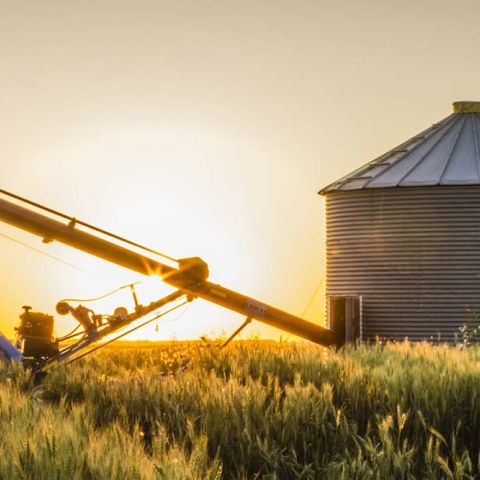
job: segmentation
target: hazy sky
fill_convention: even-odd
[[[200,256],[210,265],[210,280],[300,316],[324,274],[324,203],[316,191],[447,116],[455,100],[480,100],[478,49],[480,4],[476,1],[200,1],[87,1],[0,2],[0,160],[2,167],[1,189],[10,191],[176,257]],[[58,300],[95,297],[141,277],[59,245],[43,246],[38,239],[0,223],[0,326],[10,336],[24,304],[53,315]],[[150,338],[196,338],[202,333],[231,332],[243,319],[238,315],[198,300],[185,310],[159,323],[159,332],[148,326],[142,336]],[[145,304],[170,290],[147,283],[138,291]],[[321,294],[304,316],[310,320],[322,322]],[[67,266],[5,237],[26,243],[78,268]],[[71,326],[61,316],[56,322],[59,334]],[[271,335],[256,321],[248,331]],[[128,295],[111,301],[130,307]]]

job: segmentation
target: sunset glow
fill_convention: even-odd
[[[69,5],[53,0],[25,9],[20,3],[2,7],[0,19],[0,58],[2,62],[1,156],[3,168],[0,187],[176,258],[199,256],[209,264],[209,280],[323,325],[324,229],[323,199],[316,195],[319,189],[429,126],[430,120],[447,116],[455,99],[479,99],[477,65],[473,61],[478,43],[478,3],[465,2],[461,10],[447,2],[407,2],[396,5],[373,1],[338,5],[331,2],[136,2],[102,2],[96,6]],[[23,304],[52,315],[60,299],[90,299],[134,282],[141,302],[147,304],[172,290],[155,278],[147,278],[56,243],[45,245],[36,237],[0,223],[1,291],[0,330],[11,337]],[[245,318],[199,299],[136,333],[134,339],[198,338],[202,334],[230,334]],[[133,307],[128,287],[97,305],[109,312],[117,306]],[[289,335],[254,321],[242,334],[276,338]],[[61,335],[72,327],[71,320],[56,317],[56,328]]]

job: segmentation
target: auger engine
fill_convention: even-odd
[[[54,320],[53,316],[38,312],[32,312],[30,306],[23,306],[24,313],[20,315],[21,325],[15,328],[17,340],[17,346],[26,358],[40,359],[47,358],[58,354],[59,350],[58,342],[53,338]]]

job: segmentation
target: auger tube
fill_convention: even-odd
[[[178,260],[179,268],[173,268],[147,256],[78,228],[73,218],[67,223],[62,215],[63,222],[0,198],[0,220],[8,224],[41,237],[47,243],[54,240],[133,271],[146,275],[158,275],[165,282],[193,298],[202,298],[223,307],[318,344],[328,346],[341,344],[339,337],[334,331],[320,326],[207,280],[209,274],[207,264],[197,257]]]

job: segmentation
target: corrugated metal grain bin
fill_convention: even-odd
[[[460,328],[476,313],[480,316],[480,102],[456,102],[451,115],[408,141],[320,191],[326,202],[326,279],[327,313],[330,327],[342,333],[347,341],[358,339],[392,339],[431,340],[451,343],[461,336]]]

